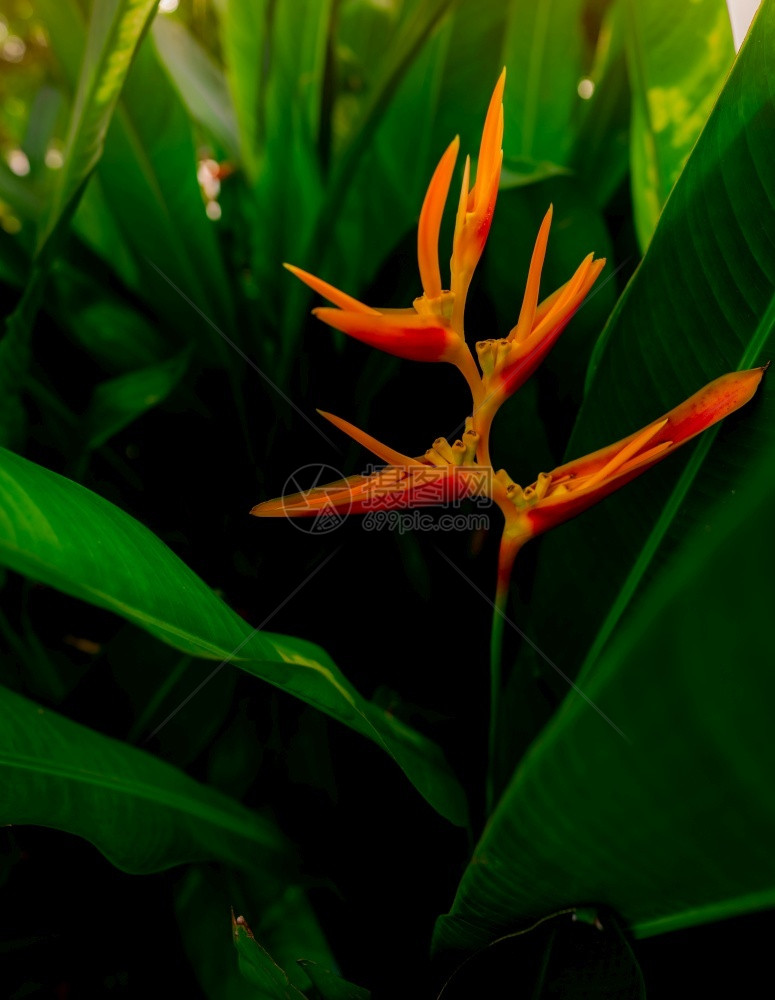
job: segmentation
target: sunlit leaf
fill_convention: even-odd
[[[39,251],[45,246],[62,219],[69,215],[80,191],[100,158],[110,122],[134,56],[156,10],[156,0],[104,0],[93,12],[65,149],[63,166],[38,241]]]
[[[652,235],[664,203],[715,102],[734,57],[731,27],[726,0],[698,0],[677,5],[669,0],[651,0],[647,3],[625,0],[628,67],[632,91],[631,151],[633,196],[636,225],[641,247],[645,249]]]

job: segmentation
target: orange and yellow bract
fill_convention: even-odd
[[[461,500],[488,484],[488,495],[501,509],[505,521],[500,552],[497,598],[502,605],[515,556],[525,542],[587,509],[747,402],[755,392],[765,368],[723,375],[656,421],[616,443],[540,476],[524,489],[503,470],[495,472],[490,461],[489,438],[493,418],[501,406],[535,371],[586,297],[606,263],[590,253],[564,285],[540,301],[540,279],[548,245],[553,210],[550,205],[537,235],[518,320],[506,336],[476,343],[477,363],[465,337],[464,312],[469,286],[487,241],[497,197],[502,159],[504,69],[494,89],[485,120],[473,186],[470,159],[466,158],[456,216],[448,290],[443,286],[438,247],[441,224],[459,151],[458,137],[446,148],[433,174],[420,213],[417,244],[421,293],[407,309],[379,309],[366,305],[315,276],[289,264],[284,266],[334,306],[314,309],[315,315],[328,325],[389,354],[416,361],[447,361],[459,368],[471,389],[472,407],[463,436],[451,443],[440,437],[422,456],[412,457],[396,451],[341,418],[322,412],[323,416],[387,464],[378,472],[258,504],[251,512],[257,516],[308,517],[332,508],[347,513],[426,506],[432,503]]]

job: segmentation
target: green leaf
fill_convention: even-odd
[[[72,110],[63,166],[59,173],[38,238],[34,265],[21,302],[8,321],[3,353],[11,353],[18,359],[23,352],[29,353],[29,337],[39,307],[48,270],[56,252],[56,236],[63,232],[103,151],[105,136],[128,71],[144,33],[155,13],[156,0],[106,0],[102,5],[95,6],[79,75],[78,88]],[[9,388],[7,374],[1,375],[7,384],[2,387],[5,413],[0,416],[0,441],[17,444],[21,439],[24,417],[20,394],[26,375],[26,363],[13,386]]]
[[[538,162],[526,157],[510,157],[504,160],[501,175],[500,190],[506,190],[526,186],[552,177],[571,174],[573,172],[566,167],[546,161]]]
[[[229,901],[225,873],[202,866],[193,866],[187,870],[176,887],[175,898],[175,910],[183,947],[204,996],[213,1000],[255,1000],[256,994],[245,982],[234,960],[228,925]]]
[[[632,91],[631,143],[632,189],[637,232],[642,249],[647,247],[656,226],[662,207],[711,111],[734,59],[734,49],[728,9],[725,0],[703,0],[677,5],[669,0],[652,0],[648,4],[635,0],[624,0],[626,7],[627,58]]]
[[[17,220],[36,221],[40,214],[42,209],[41,193],[33,183],[31,178],[20,178],[13,173],[4,161],[0,159],[0,200],[10,207]]]
[[[490,93],[504,65],[507,70],[504,104],[504,154],[506,158],[567,166],[582,102],[576,90],[583,73],[587,46],[582,18],[583,0],[548,0],[540,5],[519,0],[483,0],[477,3],[455,4],[449,49],[445,66],[435,140],[445,146],[457,132],[461,135],[462,147],[475,157]]]
[[[328,245],[324,271],[334,275],[339,285],[356,291],[373,278],[388,254],[415,225],[423,198],[437,161],[454,134],[448,136],[437,146],[432,144],[430,124],[436,116],[444,66],[448,50],[450,18],[416,54],[404,74],[381,118],[368,149],[364,149],[345,197]],[[352,72],[366,79],[379,73],[367,66],[354,66]],[[411,160],[396,156],[396,151],[411,145],[413,153]],[[374,11],[372,16],[386,16],[386,11]],[[378,39],[387,29],[374,31]],[[350,139],[358,134],[355,128]]]
[[[560,997],[564,1000],[590,1000],[603,997],[618,1000],[644,1000],[646,995],[642,976],[629,942],[612,912],[586,907],[566,909],[536,921],[531,925],[504,935],[459,963],[439,994],[438,1000],[461,1000],[471,997],[511,994],[541,1000]]]
[[[775,597],[771,573],[775,552],[771,522],[775,491],[775,443],[733,492],[715,506],[706,529],[696,529],[653,582],[583,685],[584,697],[571,693],[523,760],[493,816],[465,874],[450,915],[438,924],[438,947],[474,949],[509,929],[520,919],[583,901],[602,901],[614,908],[641,937],[775,906],[775,879],[770,848],[775,836],[775,807],[771,777],[775,763],[775,746],[771,738],[771,711],[775,690],[768,622]],[[613,721],[624,737],[589,706],[591,702]]]
[[[257,942],[243,917],[235,917],[232,913],[232,930],[234,943],[237,951],[240,971],[245,979],[260,990],[259,996],[268,1000],[304,1000],[304,996],[291,982],[285,971],[278,966],[266,950]]]
[[[317,966],[336,969],[335,960],[307,896],[299,886],[293,885],[275,899],[264,909],[256,925],[256,933],[278,964],[285,970],[292,984],[305,992],[309,991],[311,980],[306,971],[305,962],[310,961]],[[250,901],[252,913],[256,898],[249,900],[247,892],[243,894],[246,907]]]
[[[227,80],[238,128],[242,164],[250,181],[256,181],[260,156],[260,139],[263,120],[262,108],[265,70],[264,54],[267,50],[269,0],[218,0],[219,30]]]
[[[89,280],[88,275],[84,281],[83,276],[65,272],[57,276],[57,289],[61,296],[57,304],[57,316],[73,317],[68,324],[72,336],[80,348],[110,372],[126,373],[134,369],[152,368],[161,363],[165,353],[165,343],[157,329],[140,313],[120,301],[94,296],[100,293]]]
[[[314,962],[302,960],[300,964],[309,977],[322,1000],[369,1000],[371,995],[369,991],[346,981],[336,974]]]
[[[226,81],[221,69],[213,59],[182,23],[167,17],[158,17],[152,26],[152,37],[161,61],[179,95],[193,119],[200,123],[220,145],[228,157],[238,163],[239,157],[239,141],[236,122]]]
[[[79,234],[118,271],[134,292],[174,329],[179,328],[184,314],[186,339],[190,341],[192,329],[211,342],[215,334],[198,309],[227,332],[234,334],[232,296],[212,224],[207,218],[197,179],[197,157],[190,121],[181,100],[160,64],[152,45],[148,41],[139,48],[107,137],[95,180],[100,184],[98,193],[91,184],[75,221]],[[67,83],[75,87],[74,69],[85,44],[87,29],[77,0],[40,0],[41,15],[51,35],[57,38],[56,51]],[[134,269],[126,259],[128,246],[134,258]],[[186,297],[195,304],[181,312]]]
[[[565,701],[519,764],[464,878],[451,914],[438,927],[439,947],[475,948],[523,918],[580,902],[601,901],[613,906],[640,934],[651,934],[775,905],[775,881],[766,848],[775,833],[775,816],[769,776],[775,763],[766,717],[773,695],[766,634],[762,626],[773,604],[771,508],[775,489],[775,395],[766,378],[756,398],[721,427],[705,433],[688,453],[669,461],[545,540],[531,601],[539,610],[526,632],[559,668],[574,677],[584,652],[592,645],[573,692],[556,682]],[[767,70],[775,42],[775,2],[767,0],[704,131],[665,208],[651,246],[601,338],[570,453],[581,455],[646,423],[719,374],[765,360],[775,326],[775,245],[767,236],[775,224],[775,171],[765,138],[775,126],[772,77]],[[534,655],[520,658],[514,676],[523,676],[542,662]],[[543,681],[555,676],[542,664]]]
[[[256,932],[266,950],[254,944],[245,924],[238,924],[239,942],[233,939],[250,975],[255,957],[261,970],[266,966],[269,975],[280,975],[280,982],[304,991],[311,987],[311,980],[297,961],[297,955],[314,955],[315,962],[334,963],[306,896],[299,886],[291,885],[269,896],[261,874],[237,873],[211,866],[197,866],[189,871],[181,881],[176,894],[176,909],[185,948],[205,995],[216,1000],[238,1000],[261,996],[246,982],[235,960],[227,920],[230,906],[260,915]],[[267,960],[267,950],[274,957]],[[276,973],[278,966],[284,971]]]
[[[311,643],[250,628],[150,531],[101,497],[8,451],[0,451],[0,489],[5,499],[0,514],[0,562],[39,581],[121,615],[187,654],[232,663],[315,706],[375,741],[396,760],[416,787],[440,813],[455,823],[466,824],[466,805],[463,793],[436,745],[360,697],[325,653]]]
[[[526,3],[521,0],[510,0],[502,52],[502,63],[508,67],[504,100],[504,155],[562,164],[567,164],[581,103],[577,90],[578,83],[583,74],[585,51],[584,33],[581,17],[584,6],[583,0],[546,0],[540,3]]]
[[[271,884],[288,865],[288,846],[273,824],[149,754],[77,724],[6,689],[0,687],[0,822],[4,824],[32,824],[48,826],[80,836],[93,843],[116,867],[135,873],[156,872],[187,861],[216,859],[247,869],[260,865]]]
[[[197,152],[189,116],[161,66],[149,39],[140,49],[108,137],[98,175],[112,213],[137,259],[141,278],[137,291],[152,309],[190,341],[192,328],[208,343],[224,344],[207,320],[214,323],[235,339],[233,297],[212,221],[208,220],[197,178]]]
[[[775,228],[775,171],[765,138],[775,126],[775,106],[768,55],[775,43],[775,5],[769,0],[763,6],[720,98],[667,204],[647,254],[614,311],[596,346],[589,372],[586,396],[567,453],[570,458],[584,455],[648,423],[721,374],[765,363],[772,356],[775,325],[775,244],[765,235]],[[771,396],[766,378],[755,402],[578,519],[560,527],[540,542],[539,568],[532,596],[529,622],[520,621],[545,655],[571,676],[590,669],[643,585],[691,528],[710,524],[712,501],[728,494],[746,477],[749,461],[772,444]],[[551,681],[556,675],[533,653],[525,649],[517,670],[524,675],[533,668]],[[566,684],[557,680],[556,691],[564,697]]]
[[[146,368],[130,372],[99,384],[94,390],[89,407],[84,419],[88,434],[87,447],[92,448],[98,447],[151,408],[163,401],[179,383],[185,372],[189,361],[189,352],[186,351],[168,360]]]
[[[585,78],[594,89],[584,100],[570,162],[578,177],[596,206],[604,207],[617,191],[630,169],[630,132],[631,100],[625,52],[624,27],[626,11],[620,2],[610,4],[603,14],[591,66]]]
[[[39,235],[38,252],[46,245],[63,219],[68,217],[85,183],[102,155],[106,133],[131,64],[141,40],[156,12],[156,0],[105,0],[99,5],[95,5],[89,23],[89,32],[67,139],[63,166],[58,176],[58,183],[51,200],[47,219]]]

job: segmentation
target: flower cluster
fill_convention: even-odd
[[[564,285],[539,302],[540,282],[552,218],[551,206],[538,231],[518,320],[506,336],[476,343],[477,364],[464,335],[464,310],[470,284],[486,243],[497,198],[502,160],[504,70],[495,87],[485,121],[473,185],[470,158],[465,161],[452,247],[449,288],[443,288],[438,251],[440,227],[459,150],[458,138],[446,149],[433,175],[420,212],[417,246],[422,293],[408,309],[379,309],[370,307],[299,268],[286,265],[291,272],[334,305],[315,309],[314,314],[328,325],[371,346],[408,360],[452,362],[461,372],[471,389],[472,409],[461,438],[451,443],[440,437],[421,457],[404,456],[338,416],[320,414],[387,464],[375,473],[259,504],[251,512],[257,516],[310,517],[328,509],[350,513],[417,507],[455,501],[481,493],[483,483],[505,517],[499,564],[498,595],[502,601],[516,554],[526,541],[579,514],[748,401],[758,387],[764,368],[723,375],[655,422],[609,446],[543,474],[523,488],[504,471],[492,469],[489,447],[490,427],[499,407],[527,380],[548,353],[592,287],[606,262],[590,253]]]

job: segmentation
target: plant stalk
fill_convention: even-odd
[[[506,609],[512,570],[521,542],[504,532],[501,542],[499,554],[497,584],[493,612],[490,642],[490,711],[486,789],[486,811],[489,818],[495,805],[500,697],[502,685],[502,649],[504,624],[507,620]]]

